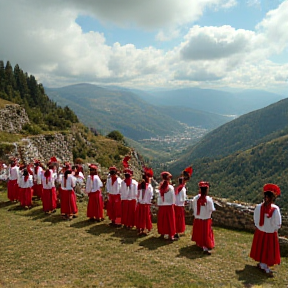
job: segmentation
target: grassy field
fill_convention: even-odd
[[[32,210],[22,210],[17,203],[10,203],[7,199],[6,191],[4,189],[0,194],[0,287],[124,287],[254,287],[288,287],[288,259],[283,257],[281,265],[274,268],[275,272],[275,278],[269,278],[256,268],[256,263],[248,257],[253,235],[249,233],[235,231],[214,227],[216,247],[211,256],[205,255],[190,239],[191,225],[187,225],[186,234],[178,241],[173,243],[159,239],[155,223],[151,234],[146,237],[138,238],[135,230],[128,231],[123,228],[113,228],[109,226],[107,216],[103,222],[97,223],[87,221],[86,214],[87,201],[78,202],[79,212],[79,217],[70,221],[61,220],[59,208],[55,214],[48,216],[43,213],[41,203],[35,201]]]

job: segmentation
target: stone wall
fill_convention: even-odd
[[[61,133],[54,133],[56,134],[40,135],[27,138],[23,138],[16,149],[17,149],[20,157],[23,162],[28,163],[33,162],[33,159],[39,159],[43,164],[47,163],[52,156],[56,156],[58,160],[62,162],[67,161],[73,162],[73,156],[72,152],[73,144],[73,140],[71,135],[65,135]]]
[[[22,129],[23,125],[30,123],[28,117],[24,108],[17,104],[6,104],[4,108],[0,109],[0,131],[3,131],[11,133],[19,133]]]

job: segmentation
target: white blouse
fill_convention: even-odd
[[[102,186],[103,188],[103,184],[101,180],[98,175],[94,175],[93,180],[93,182],[90,174],[87,178],[85,192],[88,193],[92,193],[97,191],[101,189]]]
[[[132,178],[130,187],[127,186],[124,180],[122,180],[120,189],[121,199],[122,200],[135,200],[137,199],[138,191],[138,182]]]
[[[280,227],[281,227],[282,221],[282,220],[279,207],[277,205],[273,204],[271,204],[271,207],[275,208],[275,209],[271,217],[269,219],[265,213],[264,218],[264,224],[263,226],[259,226],[260,216],[261,207],[262,203],[256,206],[254,212],[254,221],[255,225],[260,231],[268,233],[272,233],[277,232]]]
[[[206,195],[206,200],[207,202],[205,206],[201,206],[199,215],[197,215],[197,201],[200,197],[201,196],[199,193],[198,195],[194,197],[192,201],[192,205],[194,213],[194,217],[197,219],[201,219],[203,220],[210,219],[213,211],[215,211],[214,203],[211,197],[207,196]]]

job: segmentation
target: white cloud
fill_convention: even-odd
[[[59,86],[77,82],[104,83],[116,83],[120,85],[144,87],[153,86],[182,85],[210,85],[254,87],[287,85],[287,65],[277,65],[266,59],[273,54],[283,52],[288,42],[288,14],[288,0],[284,1],[277,9],[270,11],[254,31],[236,29],[230,26],[210,27],[191,26],[193,22],[199,18],[207,8],[228,9],[237,4],[235,0],[149,0],[145,1],[125,0],[111,0],[107,1],[99,0],[52,0],[48,1],[30,0],[0,0],[0,60],[8,60],[13,64],[19,64],[22,69],[34,75],[46,86]],[[181,25],[191,28],[180,43],[166,52],[148,45],[142,49],[137,49],[134,44],[121,45],[117,42],[110,46],[106,42],[106,35],[96,32],[84,33],[76,22],[78,15],[90,15],[103,22],[111,22],[121,25],[132,25],[145,29],[157,29],[159,41],[180,37]]]

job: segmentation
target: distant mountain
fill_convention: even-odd
[[[228,122],[233,120],[235,118],[232,116],[225,116],[213,113],[200,111],[201,110],[196,110],[188,107],[182,106],[159,106],[158,111],[164,113],[168,113],[172,118],[188,125],[189,126],[199,127],[204,128],[210,130],[214,129]],[[178,105],[180,104],[182,103],[178,103]]]
[[[143,94],[139,94],[140,97],[149,103],[156,105],[177,106],[183,106],[203,111],[225,115],[241,115],[265,107],[282,99],[286,98],[286,96],[276,94],[265,91],[255,90],[246,90],[239,92],[231,92],[219,90],[195,88],[184,88],[182,89],[153,91],[149,91],[149,93]]]
[[[137,141],[142,139],[160,136],[164,136],[175,133],[177,134],[184,132],[184,126],[178,122],[188,123],[192,126],[197,126],[201,125],[200,117],[203,120],[203,128],[211,129],[217,127],[230,120],[230,118],[217,115],[207,117],[204,112],[190,110],[186,112],[187,117],[179,117],[182,108],[175,107],[173,112],[154,106],[141,99],[138,94],[141,94],[139,90],[133,91],[129,89],[117,87],[101,87],[89,84],[78,84],[59,88],[45,88],[47,95],[60,106],[70,106],[82,122],[86,125],[108,133],[113,130],[119,130],[124,136]],[[145,93],[146,92],[142,92],[142,97]],[[193,123],[192,119],[196,120]]]
[[[187,151],[179,160],[175,162],[171,168],[173,170],[184,166],[195,161],[197,159],[205,157],[214,158],[220,158],[239,151],[243,151],[265,142],[269,141],[276,137],[280,137],[286,133],[282,131],[288,128],[288,99],[284,99],[265,108],[251,112],[221,126],[207,134],[195,145],[189,149]]]

